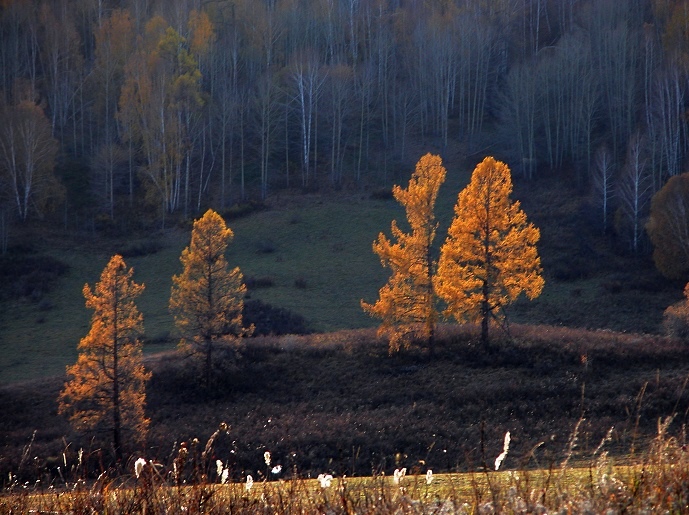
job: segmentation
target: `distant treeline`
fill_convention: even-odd
[[[633,228],[653,195],[669,177],[682,172],[687,148],[687,90],[689,83],[689,13],[684,0],[228,0],[205,2],[197,0],[0,0],[0,191],[4,208],[0,233],[11,219],[51,215],[71,227],[106,226],[123,218],[139,218],[149,224],[163,222],[169,215],[189,217],[210,206],[221,211],[241,199],[262,199],[279,188],[296,187],[309,191],[345,188],[380,188],[407,174],[428,145],[466,155],[486,149],[509,164],[514,172],[535,179],[557,173],[581,187],[593,187],[602,209],[601,223],[608,224],[607,214],[618,208]],[[628,237],[636,246],[636,232]]]

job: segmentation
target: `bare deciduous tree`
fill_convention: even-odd
[[[8,106],[0,110],[0,119],[4,120],[0,127],[0,177],[6,185],[6,189],[16,207],[20,220],[26,220],[33,208],[39,214],[43,214],[43,209],[50,198],[61,195],[61,189],[53,175],[54,163],[58,148],[58,142],[53,138],[50,124],[41,107],[30,101],[24,101],[15,106]]]
[[[614,192],[613,184],[614,172],[613,159],[610,151],[608,147],[603,145],[596,151],[592,168],[592,192],[595,205],[599,206],[601,210],[601,215],[602,231],[605,235],[608,227],[608,217]]]
[[[619,232],[628,238],[631,252],[637,253],[640,249],[644,225],[644,220],[647,214],[647,208],[652,192],[652,181],[646,165],[646,159],[643,154],[644,142],[641,134],[637,133],[629,140],[626,160],[621,172],[618,182],[617,194],[620,205],[620,215],[617,228]]]

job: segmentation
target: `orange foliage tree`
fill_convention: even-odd
[[[447,302],[447,314],[461,321],[481,322],[481,336],[484,343],[488,341],[490,319],[499,320],[504,315],[503,308],[524,292],[530,300],[541,294],[544,283],[541,273],[541,265],[536,246],[541,234],[527,219],[518,202],[511,201],[512,184],[510,171],[506,164],[487,156],[475,169],[469,185],[459,194],[454,217],[445,242],[442,246],[435,281],[436,293]]]
[[[646,229],[654,246],[653,259],[658,270],[667,277],[673,279],[687,279],[689,275],[689,172],[671,177],[663,187],[652,197],[650,215]]]
[[[135,305],[135,300],[145,287],[132,281],[133,269],[127,267],[122,257],[115,254],[101,273],[100,280],[92,291],[87,283],[83,289],[87,308],[94,309],[90,332],[78,343],[79,355],[75,365],[67,367],[67,375],[71,378],[65,385],[58,398],[59,413],[67,415],[74,426],[79,430],[92,430],[112,432],[112,443],[116,460],[121,461],[123,454],[123,441],[125,436],[139,443],[145,436],[150,421],[145,417],[145,384],[150,378],[150,373],[145,371],[142,361],[142,345],[139,338],[143,332],[143,317]]]
[[[394,197],[405,209],[411,232],[406,233],[399,228],[396,221],[392,220],[391,233],[396,242],[392,242],[381,232],[373,245],[373,251],[380,257],[382,265],[391,269],[391,276],[387,284],[380,289],[378,300],[374,305],[361,301],[362,308],[372,316],[383,319],[378,335],[389,337],[389,353],[398,352],[402,347],[408,348],[414,338],[424,338],[432,351],[434,340],[434,330],[437,317],[436,298],[433,289],[433,278],[435,262],[432,256],[432,246],[437,230],[434,208],[440,186],[445,181],[446,171],[439,156],[426,154],[418,162],[406,189],[396,185],[393,189]]]
[[[210,208],[202,217],[194,222],[190,246],[184,249],[180,258],[184,271],[179,275],[173,276],[173,286],[169,305],[174,317],[176,326],[181,334],[180,350],[194,354],[199,354],[204,357],[203,370],[204,383],[206,388],[210,387],[212,367],[213,349],[219,345],[236,343],[237,337],[249,335],[253,328],[244,328],[242,319],[243,301],[246,290],[239,267],[230,270],[225,257],[226,248],[233,237],[233,231],[227,227],[222,217]]]

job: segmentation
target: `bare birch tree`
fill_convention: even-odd
[[[302,173],[302,187],[308,187],[311,183],[316,181],[315,172],[312,168],[312,148],[315,142],[315,133],[317,105],[321,95],[325,77],[321,72],[317,56],[312,52],[307,52],[306,54],[296,59],[292,66],[291,78],[293,87],[293,96],[297,111],[301,136],[300,140]]]
[[[644,144],[642,136],[637,133],[629,141],[626,160],[619,179],[617,193],[620,205],[620,214],[617,230],[629,240],[630,250],[636,254],[640,250],[643,231],[648,205],[652,192],[652,181],[646,165],[646,159],[643,154]]]
[[[600,208],[601,213],[602,234],[606,233],[608,226],[608,218],[614,193],[613,183],[614,173],[613,158],[608,147],[603,145],[596,151],[592,168],[592,176],[591,181],[594,204]]]

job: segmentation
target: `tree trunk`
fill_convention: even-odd
[[[206,341],[206,352],[205,375],[205,379],[204,377],[206,391],[208,391],[210,387],[211,377],[212,350],[211,341]]]
[[[433,357],[435,344],[435,319],[434,300],[433,277],[433,262],[431,252],[431,239],[429,239],[426,251],[427,265],[427,277],[428,281],[427,302],[428,302],[426,319],[428,340],[429,357]]]
[[[121,421],[119,392],[118,359],[118,327],[117,310],[119,306],[117,295],[117,277],[113,289],[113,296],[115,307],[115,316],[113,321],[114,325],[113,335],[113,369],[112,373],[113,377],[113,443],[116,463],[120,464],[123,458],[121,440]]]
[[[484,281],[483,288],[483,299],[481,309],[482,314],[481,325],[481,342],[485,347],[489,342],[489,327],[490,307],[488,298],[489,294],[489,290],[488,281]]]

